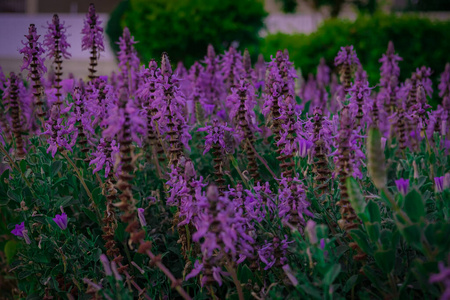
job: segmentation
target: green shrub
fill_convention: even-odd
[[[205,56],[207,45],[211,42],[219,52],[225,49],[234,41],[238,42],[240,48],[247,47],[254,52],[259,43],[258,33],[263,25],[263,19],[266,14],[261,0],[154,0],[150,1],[144,0],[129,0],[129,6],[124,12],[121,27],[128,26],[136,41],[139,41],[136,48],[144,62],[152,58],[159,57],[164,50],[169,54],[173,63],[181,60],[188,65]],[[110,36],[111,40],[116,41],[119,36]]]
[[[368,72],[370,83],[375,84],[379,79],[379,65],[378,60],[386,50],[389,40],[393,41],[397,53],[404,59],[400,63],[402,81],[410,76],[414,69],[423,65],[429,66],[434,71],[433,78],[435,82],[439,75],[444,69],[446,61],[450,61],[450,22],[434,21],[414,16],[374,15],[374,17],[360,16],[356,21],[328,20],[313,33],[309,35],[301,34],[295,34],[291,35],[283,34],[268,35],[261,44],[261,51],[265,56],[266,60],[279,49],[288,48],[290,55],[290,59],[294,62],[296,67],[301,67],[304,77],[309,73],[315,73],[320,58],[324,57],[329,65],[333,66],[334,59],[341,46],[353,44],[364,69]]]

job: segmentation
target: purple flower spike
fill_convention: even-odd
[[[67,228],[68,218],[67,220],[67,215],[63,212],[61,215],[57,214],[53,220],[60,228],[60,229],[65,230]]]
[[[354,49],[352,44],[351,46],[341,47],[341,50],[340,50],[335,58],[335,66],[337,66],[345,64],[352,66],[356,66],[360,65],[360,62]]]
[[[10,232],[16,236],[21,237],[23,238],[24,236],[23,234],[25,230],[25,226],[23,221],[22,223],[18,224],[15,225],[15,229]]]
[[[121,71],[119,75],[119,86],[128,86],[129,91],[132,92],[138,88],[138,76],[140,61],[137,55],[137,52],[133,46],[137,43],[131,35],[129,30],[126,26],[123,30],[123,35],[119,39],[118,43],[120,50],[118,53],[119,67]],[[131,84],[131,86],[127,85]]]
[[[99,16],[96,13],[94,4],[90,3],[89,10],[84,21],[84,26],[82,30],[83,37],[82,40],[82,50],[87,50],[96,47],[100,51],[104,51],[103,36],[103,28],[99,25],[103,22],[99,20]]]
[[[441,75],[440,80],[440,82],[438,86],[439,92],[439,97],[450,96],[450,63],[447,63],[444,71]]]
[[[204,125],[206,126],[197,130],[201,132],[205,131],[209,134],[205,137],[205,149],[203,153],[204,154],[206,154],[211,148],[213,144],[220,144],[221,148],[226,148],[224,136],[226,131],[230,132],[234,129],[227,127],[226,123],[224,124],[220,124],[220,122],[216,119],[214,120],[213,121],[213,125]]]
[[[32,73],[36,70],[40,78],[47,70],[44,64],[44,58],[41,57],[44,53],[44,49],[42,47],[42,43],[38,41],[40,36],[37,33],[36,28],[34,24],[30,24],[29,29],[29,34],[24,36],[28,39],[21,43],[26,46],[19,51],[19,52],[24,55],[23,62],[21,69],[21,71],[25,70],[29,70],[28,76],[31,77]]]
[[[399,192],[404,196],[408,193],[409,185],[409,181],[410,180],[401,178],[402,179],[396,180],[395,181],[396,185]]]
[[[57,14],[54,14],[52,21],[52,23],[48,23],[48,31],[44,38],[44,45],[47,49],[48,53],[47,52],[47,57],[55,57],[61,55],[67,59],[71,57],[70,53],[66,50],[71,46],[67,41],[66,30],[64,22],[60,22],[60,20]]]
[[[390,40],[386,54],[383,54],[382,58],[378,61],[383,64],[380,68],[380,73],[381,77],[380,82],[383,87],[388,87],[392,82],[394,86],[398,85],[397,84],[397,79],[400,74],[400,69],[398,63],[402,58],[395,53],[394,45]],[[394,77],[394,82],[391,81]]]

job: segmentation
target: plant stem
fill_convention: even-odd
[[[241,284],[238,278],[235,270],[233,266],[228,264],[225,267],[230,274],[236,287],[238,294],[239,300],[244,300],[244,295],[242,289]]]
[[[147,250],[146,253],[159,269],[171,280],[172,284],[181,296],[186,300],[191,300],[191,298],[181,286],[179,282],[170,271],[151,251],[152,250]],[[142,239],[141,243],[145,242]]]
[[[72,166],[77,175],[76,175],[79,179],[87,194],[91,201],[98,219],[100,222],[102,219],[102,218],[98,209],[97,205],[96,205],[94,200],[92,194],[86,184],[80,172],[80,171],[73,161],[70,159],[65,150],[60,152]]]

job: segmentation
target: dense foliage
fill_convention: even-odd
[[[325,21],[316,32],[309,35],[301,34],[288,35],[279,33],[267,36],[262,42],[260,50],[267,58],[278,49],[289,49],[290,57],[297,67],[301,68],[305,77],[310,73],[314,73],[317,62],[322,56],[331,67],[335,55],[341,46],[347,44],[354,45],[362,64],[367,72],[370,80],[376,82],[380,79],[378,59],[385,51],[385,47],[390,40],[395,41],[396,48],[402,55],[403,59],[400,63],[401,71],[400,78],[404,80],[410,77],[417,65],[428,65],[433,71],[433,81],[437,84],[438,75],[443,71],[444,67],[442,61],[448,60],[448,53],[450,53],[450,41],[449,37],[450,27],[450,21],[433,21],[415,16],[375,15],[374,17],[360,16],[355,22],[335,19]]]
[[[174,62],[182,61],[189,65],[202,57],[202,53],[209,43],[217,49],[222,50],[226,49],[232,44],[245,48],[254,49],[259,43],[259,32],[263,25],[263,19],[266,15],[262,0],[244,0],[240,1],[228,0],[159,0],[155,1],[137,0],[128,0],[128,5],[124,4],[119,5],[111,16],[110,25],[114,27],[119,22],[122,28],[126,26],[131,30],[139,43],[136,48],[144,62],[157,57],[164,51],[171,53],[171,57]],[[110,39],[116,42],[121,32],[111,32]],[[126,5],[127,9],[123,10]]]
[[[391,42],[380,59],[380,82],[369,82],[353,46],[341,47],[334,60],[341,79],[321,60],[316,74],[300,85],[287,51],[276,51],[270,62],[251,62],[248,50],[241,53],[232,47],[218,55],[210,45],[202,62],[196,62],[188,71],[180,64],[173,70],[167,53],[140,66],[132,33],[125,27],[119,41],[119,67],[115,74],[97,77],[98,54],[103,48],[103,31],[92,4],[85,20],[82,45],[91,55],[85,78],[66,76],[61,72],[70,50],[63,21],[55,15],[45,34],[45,44],[32,24],[22,49],[24,76],[0,73],[0,151],[1,155],[0,190],[0,283],[2,297],[87,299],[322,299],[448,299],[450,292],[450,127],[450,63],[442,74],[437,93],[443,100],[436,110],[427,105],[434,87],[427,67],[419,65],[409,80],[399,81],[401,58]],[[43,67],[44,56],[53,61],[52,71]]]

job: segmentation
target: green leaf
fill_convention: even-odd
[[[380,210],[379,206],[373,201],[371,200],[367,203],[366,210],[366,215],[368,215],[371,223],[381,223],[381,217]]]
[[[366,253],[370,255],[372,253],[372,249],[367,240],[367,236],[359,229],[354,229],[349,232],[350,235],[362,250],[365,254]]]
[[[374,252],[374,257],[377,264],[383,271],[386,275],[387,274],[391,272],[395,264],[395,252],[392,248],[388,250],[378,250]]]
[[[14,240],[10,240],[5,244],[4,251],[8,263],[9,265],[12,261],[20,246],[20,245],[21,244]]]
[[[88,218],[96,223],[98,223],[98,221],[94,212],[93,212],[87,208],[85,207],[82,208],[82,209],[84,213],[88,216]]]
[[[358,275],[352,275],[347,281],[343,289],[346,293],[350,291],[355,285],[358,278]]]
[[[381,291],[388,292],[387,288],[386,290],[386,285],[380,277],[372,268],[367,265],[362,267],[365,275],[372,283],[375,287]]]
[[[62,166],[62,161],[58,161],[60,160],[56,161],[51,164],[52,174],[53,177],[57,177],[58,176],[58,172],[61,170]]]
[[[350,203],[355,212],[362,221],[364,222],[368,221],[368,217],[367,216],[364,212],[365,212],[366,203],[363,196],[361,192],[358,184],[354,178],[350,177],[346,179],[346,185],[348,190]]]
[[[408,244],[421,251],[422,250],[421,241],[421,229],[419,225],[415,224],[408,226],[399,227],[399,230],[402,235]]]
[[[375,223],[367,222],[366,224],[365,222],[365,227],[368,234],[369,238],[372,242],[377,242],[380,236],[380,233],[381,227],[380,223]]]
[[[25,159],[24,159],[20,161],[19,166],[21,170],[22,173],[25,173],[27,169],[27,163]]]
[[[418,222],[423,217],[425,217],[425,205],[421,195],[414,189],[408,193],[405,198],[403,209],[408,216],[411,220],[413,222]]]
[[[305,284],[300,286],[300,288],[308,295],[314,298],[315,299],[323,299],[319,290],[318,290],[312,286],[308,284]]]
[[[22,202],[21,201],[21,199],[20,195],[16,194],[14,190],[9,189],[7,193],[8,197],[14,201],[18,203]]]
[[[332,284],[337,277],[341,271],[341,267],[340,264],[336,263],[329,269],[325,275],[323,280],[325,285],[328,286]]]

